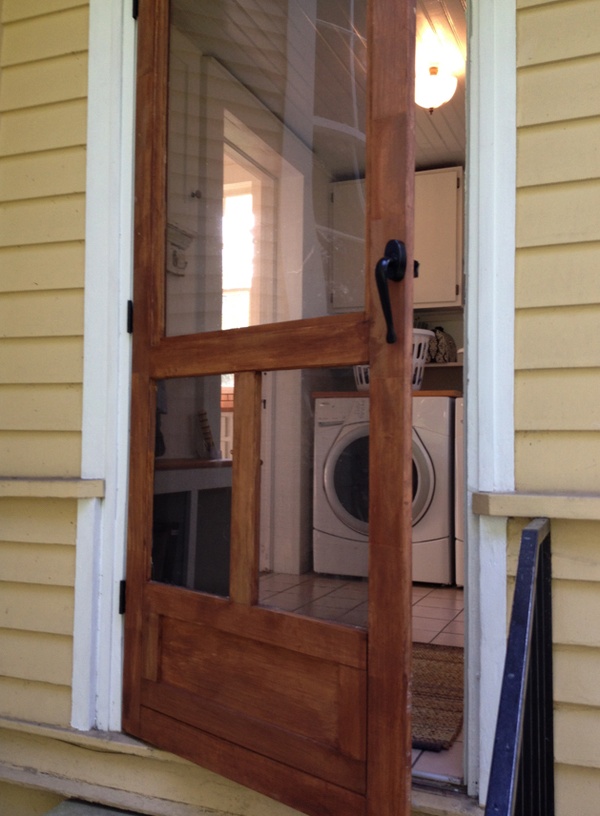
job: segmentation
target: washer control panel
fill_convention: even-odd
[[[317,399],[315,406],[315,419],[318,426],[323,427],[339,425],[346,423],[364,422],[369,420],[369,401],[368,397],[357,397],[355,398],[335,398]]]

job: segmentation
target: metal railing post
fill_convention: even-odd
[[[523,530],[515,586],[491,770],[485,814],[489,816],[554,816],[552,635],[550,526],[548,519],[535,519]]]

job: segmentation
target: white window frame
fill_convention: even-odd
[[[80,501],[78,514],[72,719],[74,729],[121,730],[123,624],[118,611],[119,583],[124,576],[126,539],[131,345],[126,329],[126,311],[132,288],[132,258],[136,31],[129,0],[90,0],[89,103],[86,226],[84,386],[82,476],[105,479],[104,499]],[[514,489],[513,354],[515,223],[516,112],[516,13],[514,0],[473,0],[469,5],[470,29],[469,47],[466,278],[467,485],[468,507],[473,491]],[[502,519],[481,519],[467,516],[468,694],[466,767],[470,795],[485,798],[505,642],[506,600],[506,522]]]

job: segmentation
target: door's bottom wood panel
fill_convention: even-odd
[[[165,684],[184,689],[230,710],[234,716],[249,711],[258,720],[264,719],[283,729],[292,731],[306,737],[333,743],[339,734],[338,705],[344,689],[339,686],[339,665],[277,646],[263,643],[255,639],[222,632],[203,624],[188,624],[163,618],[160,637],[159,680]]]
[[[187,723],[201,733],[237,743],[252,752],[297,768],[335,785],[359,793],[365,793],[365,760],[344,755],[336,746],[328,745],[279,728],[264,720],[255,719],[251,708],[245,713],[236,712],[233,716],[231,711],[187,691],[156,683],[144,682],[142,689],[142,703],[147,716],[157,713],[179,721],[183,711]]]
[[[208,734],[150,709],[142,708],[140,729],[136,736],[141,739],[185,758],[207,769],[224,776],[311,816],[366,816],[366,801],[364,796],[328,782],[292,767]]]

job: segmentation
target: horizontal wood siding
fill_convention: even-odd
[[[600,492],[600,223],[600,0],[518,0],[517,218],[515,380],[516,484],[519,490]],[[558,816],[597,814],[600,783],[600,636],[594,623],[600,616],[600,522],[552,520],[555,716],[556,802]],[[514,576],[522,520],[514,520],[510,525],[509,574]]]
[[[88,3],[84,0],[4,0],[0,5],[1,24],[0,79],[0,366],[0,474],[4,477],[79,477],[81,470],[82,381],[86,152]],[[73,610],[77,505],[75,500],[0,498],[0,715],[60,725],[69,724],[71,699]]]
[[[597,490],[600,483],[600,399],[593,396],[600,394],[600,345],[596,340],[600,317],[600,148],[600,0],[569,0],[565,2],[522,2],[518,2],[518,110],[516,310],[515,369],[516,484],[520,490]]]
[[[8,499],[0,499],[0,623],[0,715],[58,724],[67,724],[70,716],[70,689],[72,664],[73,599],[76,501],[61,500]]]
[[[44,791],[39,791],[12,784],[0,782],[0,801],[6,808],[5,812],[15,816],[43,816],[63,801],[65,797]]]

